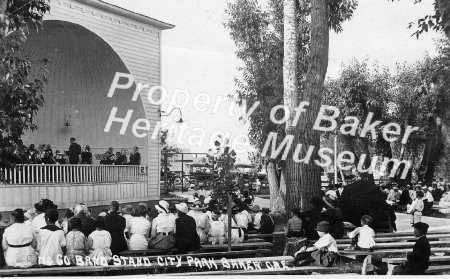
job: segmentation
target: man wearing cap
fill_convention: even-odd
[[[106,229],[111,235],[111,239],[112,239],[110,248],[113,255],[116,255],[121,252],[127,250],[128,246],[125,238],[124,233],[126,226],[126,222],[125,218],[119,215],[120,205],[117,201],[112,201],[110,205],[110,213],[105,217]]]
[[[189,211],[188,207],[186,203],[175,204],[175,206],[178,212],[178,217],[175,221],[175,234],[175,246],[180,253],[186,253],[195,251],[200,248],[200,238],[197,232],[195,219],[188,215],[187,214]]]
[[[428,224],[421,222],[413,224],[414,232],[415,237],[418,238],[413,248],[413,252],[407,256],[407,262],[403,265],[401,270],[397,273],[407,275],[423,275],[429,266],[429,260],[431,252],[430,245],[428,240],[426,236],[429,226]]]
[[[315,263],[316,265],[329,267],[335,264],[339,258],[337,244],[335,240],[329,233],[330,229],[330,225],[328,221],[322,221],[317,224],[316,230],[320,237],[319,239],[313,246],[309,247],[304,246],[298,251],[294,255],[295,258],[294,263],[296,265],[302,266],[309,265]]]

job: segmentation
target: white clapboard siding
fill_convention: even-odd
[[[108,44],[122,60],[128,70],[134,77],[136,82],[148,83],[150,87],[161,84],[161,30],[173,27],[169,25],[149,20],[138,19],[127,12],[119,11],[108,4],[93,0],[51,0],[51,12],[44,17],[45,21],[59,21],[71,23],[84,27],[98,36]],[[145,144],[138,140],[131,141],[121,135],[112,135],[110,137],[100,136],[94,139],[85,140],[87,145],[89,141],[99,149],[104,142],[105,151],[108,146],[112,146],[118,151],[128,145],[136,145],[142,148],[143,161],[148,167],[148,187],[144,190],[139,188],[140,192],[151,199],[159,198],[160,164],[160,151],[159,138],[152,140],[149,136],[145,140]],[[23,191],[28,191],[33,198],[28,200],[33,202],[36,195],[52,195],[61,200],[61,204],[70,204],[72,197],[84,198],[85,193],[88,199],[101,200],[106,196],[121,199],[114,187],[99,186],[91,185],[92,191],[87,187],[84,194],[80,192],[82,188],[71,188],[66,185],[51,191],[46,188],[31,189],[21,186]],[[38,120],[39,129],[34,139],[29,143],[49,143],[48,139],[54,139],[52,146],[59,148],[66,145],[68,135],[63,133],[55,136],[47,132],[60,123],[63,116],[54,110],[43,119]],[[140,93],[144,116],[139,115],[137,108],[126,132],[131,134],[131,127],[134,119],[144,117],[149,120],[152,129],[160,119],[159,106],[149,104],[145,90]],[[96,117],[95,112],[105,108],[91,104],[92,112],[88,112],[90,118],[106,125],[107,118]],[[86,81],[84,85],[75,84],[69,75],[64,78],[66,86],[85,88],[91,86],[95,81]],[[57,98],[48,98],[45,106],[59,107],[63,113],[65,104]],[[85,67],[85,73],[94,78],[99,75],[99,71],[93,67]],[[103,87],[97,89],[89,88],[106,96],[109,86],[101,85]],[[84,133],[95,133],[99,129],[98,124],[95,128],[88,127]],[[61,78],[62,72],[49,73],[49,78]],[[128,106],[119,107],[118,115],[125,115]],[[98,58],[109,59],[102,51],[97,51]],[[120,192],[128,198],[130,194],[124,190]],[[75,59],[71,59],[67,64],[80,62]],[[122,100],[118,103],[126,104],[126,100]],[[58,61],[59,57],[55,55],[54,60]],[[54,118],[60,122],[55,123]],[[73,47],[77,47],[76,41]],[[71,119],[76,123],[77,119]]]
[[[85,184],[74,184],[70,185],[64,184],[42,185],[0,185],[0,194],[1,200],[0,211],[11,211],[17,208],[28,208],[32,206],[42,198],[48,198],[52,200],[57,204],[59,208],[65,208],[72,207],[80,203],[80,199],[89,206],[95,206],[108,205],[112,200],[116,200],[121,203],[130,202],[143,201],[148,200],[149,190],[147,186],[147,182],[125,182],[121,183],[107,183]]]

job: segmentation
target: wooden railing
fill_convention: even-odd
[[[90,183],[113,182],[138,182],[147,181],[147,166],[125,166],[103,165],[28,165],[19,165],[9,168],[0,168],[0,184],[73,184]]]

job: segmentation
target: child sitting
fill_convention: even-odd
[[[209,239],[209,243],[210,241],[213,245],[217,243],[219,244],[223,244],[225,237],[225,223],[219,219],[221,216],[221,212],[217,210],[214,210],[212,216],[212,220],[210,224]]]
[[[108,261],[112,258],[112,253],[110,248],[112,240],[111,235],[108,231],[105,230],[105,217],[97,217],[94,224],[96,230],[88,236],[88,241],[89,257],[92,258],[100,258],[98,259],[104,258]]]
[[[76,256],[81,256],[83,259],[87,251],[86,239],[85,235],[81,231],[82,227],[82,223],[81,219],[77,217],[72,217],[69,222],[69,226],[72,230],[66,235],[66,239],[67,247],[66,255],[70,260],[71,264],[76,264]]]
[[[303,224],[301,219],[299,218],[300,214],[300,210],[298,209],[293,209],[292,212],[292,217],[288,221],[286,229],[286,237],[301,237],[302,235],[302,230]]]
[[[375,239],[374,241],[375,234],[374,230],[369,226],[373,223],[373,218],[368,215],[364,215],[361,219],[361,227],[356,228],[356,229],[347,235],[352,239],[352,244],[348,250],[353,250],[353,248],[357,250],[369,251],[373,251],[375,246]]]
[[[58,261],[57,261],[63,254],[64,256],[63,250],[65,250],[66,242],[64,231],[55,224],[58,219],[58,213],[57,209],[53,208],[45,211],[45,219],[47,226],[42,227],[39,232],[38,236],[38,240],[37,249],[39,252],[39,258],[38,263],[44,265],[50,266],[57,265]]]
[[[330,229],[330,225],[328,221],[322,221],[317,224],[316,230],[320,237],[319,239],[313,246],[309,247],[304,246],[298,251],[294,255],[295,258],[294,263],[295,265],[304,266],[309,265],[314,262],[316,265],[328,267],[334,265],[337,261],[339,257],[337,245],[335,240],[329,233]]]

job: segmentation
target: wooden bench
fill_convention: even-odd
[[[275,237],[284,236],[285,234],[285,232],[283,231],[279,231],[275,232],[271,234],[249,234],[247,235],[248,239],[257,238],[272,237],[270,236]]]
[[[203,276],[226,275],[279,275],[288,275],[305,274],[309,274],[314,272],[321,273],[342,273],[342,268],[336,267],[307,266],[300,267],[292,267],[288,269],[280,270],[280,269],[242,270],[232,270],[216,271],[212,271],[189,273],[172,273],[162,274],[160,275],[175,276]]]
[[[418,239],[414,236],[408,236],[388,237],[380,237],[376,236],[375,238],[375,242],[400,242],[413,241]],[[448,238],[450,238],[450,234],[431,234],[426,237],[430,240],[440,240]],[[336,239],[337,244],[351,244],[351,239],[346,238],[348,239]]]
[[[215,252],[202,252],[186,254],[178,254],[176,250],[172,253],[169,254],[165,251],[161,253],[156,253],[153,251],[160,251],[155,249],[156,250],[143,250],[125,251],[119,254],[119,256],[146,257],[150,259],[156,259],[158,256],[163,257],[176,255],[179,256],[190,256],[214,258],[221,257],[232,257],[241,256],[262,255],[266,255],[271,253],[271,249],[258,249],[233,251]]]
[[[155,270],[170,268],[176,268],[173,266],[160,266],[156,263],[158,257],[162,258],[171,256],[176,257],[173,255],[164,255],[160,256],[145,257],[151,264],[151,266],[138,266],[136,267],[127,263],[126,265],[92,266],[70,266],[50,267],[46,267],[22,269],[11,268],[5,269],[0,269],[0,277],[23,276],[30,276],[69,275],[73,276],[77,274],[96,274],[100,273],[102,274],[114,272],[116,274],[117,272],[138,273],[142,274],[151,272]],[[262,254],[268,254],[272,251],[268,249],[260,249],[258,250],[249,250],[225,252],[207,253],[201,253],[177,255],[178,257],[182,257],[183,261],[181,267],[188,267],[189,265],[186,259],[190,257],[204,258],[211,259],[247,256]],[[266,257],[275,259],[280,257]],[[283,259],[290,260],[290,258],[283,257]],[[258,260],[261,258],[255,258],[252,260]],[[138,257],[132,257],[135,259]]]
[[[405,232],[387,233],[380,233],[376,235],[379,237],[390,237],[407,236],[412,236],[414,235],[413,231],[407,231],[409,232]],[[439,234],[449,234],[449,232],[448,230],[440,231],[442,230],[439,230],[435,231],[428,231],[427,235],[428,234],[434,234],[432,235]]]
[[[275,245],[273,243],[265,242],[245,242],[241,243],[235,243],[231,245],[232,249],[240,249],[267,248],[271,248]],[[215,245],[202,245],[201,250],[202,251],[215,251],[213,250],[219,251],[228,249],[228,244],[217,244]]]
[[[415,242],[391,242],[387,243],[376,243],[375,250],[375,251],[379,249],[391,249],[408,248],[412,248],[415,244]],[[450,241],[430,241],[429,243],[431,247],[446,246],[450,246]],[[338,244],[337,246],[339,250],[342,250],[348,247],[348,244]]]
[[[379,250],[375,250],[372,252],[366,251],[362,251],[354,250],[350,251],[344,250],[338,252],[342,256],[350,258],[354,258],[355,256],[376,255],[382,256],[395,255],[404,255],[409,252],[410,254],[411,250],[412,249],[377,249]],[[431,249],[431,253],[448,253],[450,252],[450,248],[448,247],[432,247]]]
[[[406,256],[402,258],[383,258],[382,261],[388,264],[388,270],[389,270],[398,265],[405,263],[407,260]],[[439,263],[444,262],[450,263],[450,256],[431,256],[429,260],[431,264],[432,263]]]
[[[392,275],[396,273],[401,264],[406,262],[408,260],[405,258],[383,258],[382,261],[388,264],[388,270],[387,275]],[[432,265],[424,272],[428,274],[437,273],[450,272],[450,265]],[[430,258],[430,263],[450,263],[450,256],[433,256],[431,257]]]
[[[167,251],[158,249],[146,249],[142,250],[127,250],[120,253],[119,252],[119,256],[128,256],[132,255],[149,256],[156,255],[167,254]],[[263,241],[265,240],[259,239],[253,239],[239,244],[250,243],[248,246],[254,248],[254,247],[258,248],[273,247],[270,245],[259,245],[262,243],[268,243]],[[229,246],[226,244],[220,244],[212,245],[208,244],[206,245],[202,245],[201,251],[210,251],[217,246],[217,250],[223,250],[223,245]],[[178,252],[176,248],[172,249],[171,253],[173,254],[177,254]],[[236,244],[232,244],[232,248],[237,247]],[[251,243],[257,243],[253,245]]]

